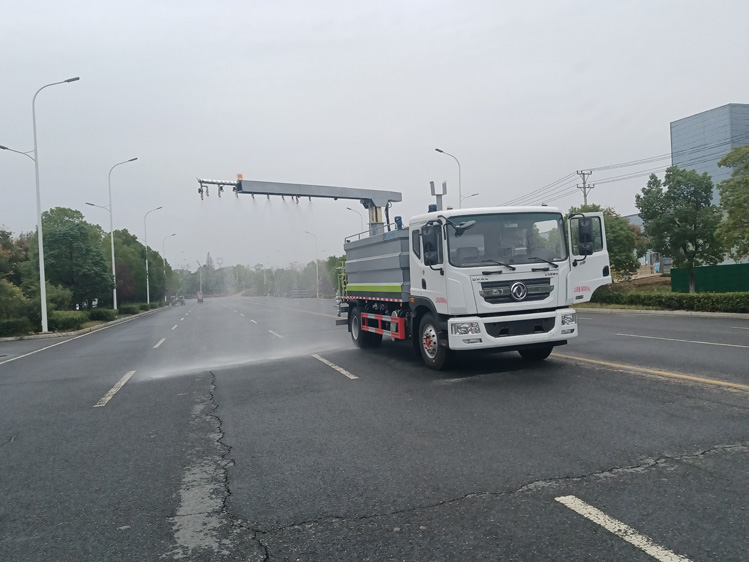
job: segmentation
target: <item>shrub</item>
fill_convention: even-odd
[[[26,335],[33,332],[33,327],[30,321],[26,318],[7,318],[5,319],[0,319],[0,337],[6,337]]]
[[[87,313],[83,311],[52,311],[49,316],[49,329],[56,331],[65,331],[78,330],[89,318]]]
[[[118,310],[119,314],[126,315],[131,315],[138,314],[140,310],[139,306],[135,304],[130,304],[126,305],[121,305]]]
[[[666,293],[623,291],[605,291],[597,290],[593,296],[590,302],[618,305],[645,306],[654,307],[669,310],[680,310],[714,312],[744,313],[749,312],[749,293]]]
[[[116,319],[116,314],[115,310],[106,308],[95,308],[89,311],[89,319],[95,321],[103,321],[107,322],[112,321]]]
[[[160,307],[160,303],[158,302],[153,302],[151,303],[150,304],[150,309],[157,309]]]
[[[148,303],[141,303],[138,305],[140,311],[146,311],[150,308]]]

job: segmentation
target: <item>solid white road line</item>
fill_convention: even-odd
[[[178,326],[179,325],[174,325],[171,330],[175,330]]]
[[[616,334],[619,336],[639,338],[646,339],[651,339],[665,341],[669,341],[687,343],[708,345],[729,347],[742,348],[749,348],[749,346],[745,345],[732,344],[698,341],[687,340],[667,338],[640,335],[626,334]]]
[[[271,330],[268,330],[268,332],[279,338],[282,338],[285,337]]]
[[[0,365],[24,358],[32,355],[55,347],[81,338],[86,337],[104,330],[138,319],[141,316],[135,316],[116,323],[118,324],[112,324],[93,330],[89,332],[72,337],[69,339],[38,349],[34,351],[5,360],[0,362]]]
[[[161,338],[163,339],[159,340],[157,344],[153,346],[154,349],[158,348],[164,342],[166,338]]]
[[[648,537],[640,534],[634,529],[593,507],[574,496],[562,496],[554,499],[586,518],[601,526],[608,531],[616,535],[645,552],[660,562],[690,562],[690,560],[656,544]]]
[[[250,319],[251,322],[255,324],[258,324],[258,322],[254,321],[256,320]]]
[[[129,372],[125,375],[105,394],[103,398],[92,407],[101,407],[105,406],[108,402],[120,389],[136,372],[135,370]]]
[[[341,367],[340,367],[333,363],[316,354],[311,355],[318,360],[332,368],[352,380],[358,379],[358,377]]]

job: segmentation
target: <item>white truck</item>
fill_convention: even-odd
[[[571,305],[588,301],[597,287],[611,283],[610,270],[603,217],[599,212],[564,217],[561,210],[546,206],[533,207],[501,207],[433,211],[413,217],[405,228],[397,216],[394,230],[346,241],[346,280],[341,289],[339,314],[347,312],[346,320],[353,342],[360,347],[378,346],[384,336],[397,340],[410,340],[429,368],[444,369],[453,353],[470,350],[518,351],[523,358],[537,362],[548,357],[554,346],[562,345],[578,335],[577,315]]]

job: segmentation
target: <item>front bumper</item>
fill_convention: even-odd
[[[528,314],[516,314],[504,316],[472,317],[464,317],[450,318],[447,323],[448,345],[450,349],[457,350],[515,348],[528,345],[554,343],[561,344],[578,336],[577,316],[573,309],[565,308],[553,311]]]

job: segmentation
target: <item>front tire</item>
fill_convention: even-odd
[[[549,357],[554,347],[549,345],[550,346],[546,346],[518,351],[522,358],[528,361],[538,362],[544,360]]]
[[[424,363],[430,368],[436,370],[442,370],[447,366],[449,357],[449,351],[443,343],[438,324],[434,317],[430,314],[425,314],[421,320],[419,330],[419,339],[418,344]]]

